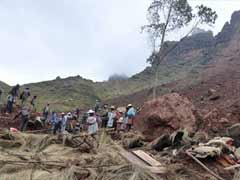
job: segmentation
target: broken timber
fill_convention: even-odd
[[[202,162],[195,157],[188,151],[186,151],[186,154],[190,157],[204,169],[213,176],[219,180],[226,180],[224,179],[218,175],[216,174],[202,163]]]
[[[156,167],[161,166],[161,163],[154,159],[149,155],[143,151],[141,150],[136,150],[138,151],[133,151],[132,153],[148,164],[151,166]]]
[[[167,172],[166,168],[162,166],[159,166],[162,164],[158,163],[154,163],[160,165],[158,166],[149,166],[149,163],[148,163],[137,156],[134,153],[130,152],[129,152],[121,148],[120,153],[120,155],[126,159],[128,161],[134,165],[138,166],[142,168],[147,169],[151,172],[155,174],[163,174]],[[147,157],[146,155],[145,157]]]

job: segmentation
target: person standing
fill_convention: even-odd
[[[50,122],[52,133],[54,130],[55,126],[57,122],[57,113],[56,112],[52,112]]]
[[[119,112],[119,116],[117,120],[117,125],[116,129],[118,134],[121,133],[119,132],[124,130],[124,113],[121,109]]]
[[[62,115],[63,117],[62,113],[61,116],[57,116],[56,122],[54,128],[53,132],[54,136],[57,132],[60,133],[61,133],[62,121]]]
[[[97,99],[94,107],[95,113],[98,113],[100,106],[100,101],[98,100]]]
[[[36,112],[36,101],[37,97],[38,96],[34,95],[31,101],[32,111],[35,112]]]
[[[136,111],[132,104],[130,104],[127,106],[127,110],[128,109],[126,114],[127,118],[127,131],[131,130],[133,126],[134,122],[135,114],[136,116]]]
[[[103,107],[102,111],[101,112],[101,117],[102,123],[101,127],[104,128],[108,127],[107,126],[108,120],[108,105],[105,104]]]
[[[12,101],[15,102],[16,100],[16,99],[19,95],[20,90],[20,86],[18,83],[16,86],[12,87],[12,88],[9,93],[10,94],[12,95],[14,100]]]
[[[62,124],[61,131],[63,134],[66,130],[67,123],[68,119],[68,114],[62,113]]]
[[[47,121],[48,120],[48,116],[50,111],[50,104],[48,103],[43,109],[43,113],[44,121]]]
[[[11,114],[13,110],[14,98],[12,94],[9,94],[7,98],[7,100],[6,113],[7,113]]]
[[[116,116],[115,107],[113,106],[111,106],[110,111],[108,114],[108,120],[107,127],[109,128],[113,128],[114,123]]]
[[[87,123],[88,127],[88,134],[90,135],[94,135],[96,134],[98,130],[98,126],[97,119],[95,115],[95,112],[93,110],[89,110],[88,113]]]
[[[23,91],[20,96],[20,98],[22,101],[22,107],[26,105],[27,101],[27,99],[30,97],[31,93],[30,95],[30,90],[27,86]]]

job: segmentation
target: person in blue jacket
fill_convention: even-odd
[[[127,120],[127,125],[126,130],[128,131],[132,129],[134,123],[134,119],[136,115],[136,111],[132,104],[129,104],[127,107],[127,114],[126,112]]]

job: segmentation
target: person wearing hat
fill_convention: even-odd
[[[115,119],[116,117],[115,107],[113,106],[111,106],[110,111],[108,114],[108,120],[107,127],[109,128],[113,128]]]
[[[120,133],[120,131],[124,130],[124,112],[121,110],[118,111],[117,126],[116,127],[117,133]]]
[[[136,114],[136,111],[132,104],[128,104],[127,109],[127,114],[126,112],[127,120],[127,128],[126,126],[127,131],[131,130],[134,122],[134,118]]]
[[[94,135],[96,134],[98,130],[98,126],[97,119],[95,115],[95,111],[91,110],[89,110],[88,113],[87,123],[88,127],[88,134],[90,135]]]

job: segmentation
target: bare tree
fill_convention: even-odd
[[[158,79],[159,69],[158,67],[162,61],[164,61],[165,57],[179,44],[177,43],[169,49],[167,50],[163,47],[166,40],[166,36],[170,33],[176,30],[187,26],[191,23],[193,23],[192,28],[181,40],[182,41],[191,34],[194,28],[201,24],[206,24],[210,25],[214,24],[217,18],[217,13],[210,8],[203,5],[196,6],[196,13],[193,12],[193,8],[189,4],[187,0],[152,0],[148,10],[147,18],[149,23],[141,28],[149,34],[152,42],[153,50],[152,54],[147,61],[152,64],[155,63],[155,79],[153,89],[153,98],[156,99],[156,89],[158,85]]]

